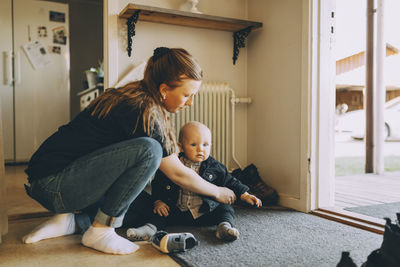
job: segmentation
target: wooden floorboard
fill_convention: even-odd
[[[370,201],[375,202],[373,201],[380,202],[385,202],[383,203],[390,202],[396,202],[399,198],[394,195],[390,195],[389,193],[385,195],[383,194],[378,194],[359,192],[340,192],[336,191],[336,195],[347,196],[352,197],[356,197],[360,199],[361,200]]]
[[[335,178],[335,206],[340,208],[360,206],[383,204],[386,203],[400,202],[400,172],[393,172],[391,173],[386,173],[382,175],[368,174],[364,174],[349,176],[339,176]]]
[[[34,200],[29,197],[26,193],[24,187],[24,183],[27,183],[27,177],[23,170],[27,169],[25,165],[16,165],[14,166],[6,166],[5,171],[5,175],[7,196],[7,200],[8,214],[10,219],[20,216],[24,216],[25,214],[38,213],[49,212]]]

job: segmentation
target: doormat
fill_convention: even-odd
[[[234,242],[226,243],[219,240],[215,237],[215,227],[202,227],[176,226],[167,228],[168,232],[190,232],[200,241],[199,245],[190,250],[169,255],[183,267],[257,266],[336,266],[340,259],[342,251],[349,251],[356,264],[360,265],[367,260],[367,257],[372,250],[379,248],[382,242],[382,235],[373,233],[308,214],[290,210],[272,210],[237,207],[236,212],[236,226],[240,232],[240,238]]]
[[[377,218],[382,219],[386,217],[391,219],[394,223],[396,219],[396,213],[400,212],[400,202],[395,202],[393,203],[388,203],[375,205],[363,206],[355,207],[343,208],[346,210]]]

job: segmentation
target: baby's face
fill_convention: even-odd
[[[211,133],[209,129],[205,127],[192,126],[185,130],[185,133],[181,144],[181,148],[187,158],[194,162],[201,162],[205,160],[209,157],[210,153],[211,145]]]

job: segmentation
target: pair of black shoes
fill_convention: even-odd
[[[381,247],[371,252],[366,261],[361,267],[400,267],[400,213],[397,213],[397,223],[393,224],[389,218],[385,218],[386,222],[385,226],[385,230]],[[342,252],[342,258],[336,267],[352,267],[357,266],[350,257],[349,252]]]
[[[279,196],[276,190],[263,182],[258,173],[258,171],[255,165],[251,164],[242,170],[240,168],[236,169],[232,172],[232,175],[250,188],[249,193],[250,193],[256,196],[261,200],[263,205],[277,205],[279,198]]]

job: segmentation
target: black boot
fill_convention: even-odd
[[[276,190],[269,186],[265,184],[258,174],[258,170],[254,164],[251,164],[242,171],[239,169],[233,170],[232,175],[238,179],[244,184],[250,188],[250,192],[262,200],[263,205],[276,205],[279,199],[279,196]]]
[[[336,267],[357,267],[357,266],[354,262],[350,256],[350,253],[346,251],[343,251],[342,254],[340,261],[337,265]]]
[[[367,261],[361,267],[382,267],[380,266],[389,267],[399,267],[400,265],[400,213],[397,213],[397,217],[398,219],[397,224],[392,224],[390,218],[385,218],[386,222],[384,235],[382,244],[380,248],[372,252],[368,257]]]

